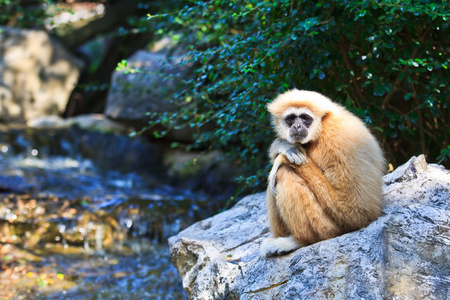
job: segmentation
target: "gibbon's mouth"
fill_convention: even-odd
[[[308,133],[308,131],[303,127],[296,129],[292,127],[291,126],[289,133],[290,136],[292,140],[300,142],[307,137]]]
[[[306,138],[307,134],[303,132],[299,133],[291,133],[290,136],[294,142],[298,142],[299,143]]]

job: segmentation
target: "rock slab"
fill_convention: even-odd
[[[139,129],[148,124],[150,118],[148,113],[176,113],[182,103],[175,104],[170,101],[173,96],[173,91],[179,89],[182,82],[189,74],[190,64],[178,65],[185,58],[182,55],[169,58],[165,52],[152,52],[140,50],[127,59],[127,66],[135,71],[124,70],[116,71],[112,74],[111,87],[108,92],[107,101],[104,113],[107,117],[134,127]],[[189,128],[171,129],[163,138],[180,142],[191,142],[194,140],[193,136],[195,132]],[[161,126],[152,129],[164,130]]]
[[[450,299],[450,172],[439,165],[428,165],[423,155],[412,159],[385,177],[384,195],[385,205],[384,214],[366,228],[302,248],[288,255],[271,258],[259,257],[259,247],[263,239],[270,236],[266,214],[265,193],[257,194],[246,197],[229,210],[195,224],[169,239],[172,260],[183,280],[183,286],[190,299]]]
[[[44,31],[13,28],[0,26],[0,121],[9,122],[24,122],[30,119],[42,116],[63,114],[71,92],[77,83],[82,66],[82,62],[74,57]]]

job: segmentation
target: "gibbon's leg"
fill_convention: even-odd
[[[329,182],[323,173],[309,157],[307,163],[300,166],[295,166],[291,165],[306,184],[314,195],[323,212],[333,223],[337,224],[341,227],[346,223],[346,219],[341,209],[339,209],[340,195]],[[345,230],[341,229],[341,232],[335,235],[342,234]]]
[[[260,256],[265,257],[276,255],[280,255],[288,253],[292,251],[301,247],[301,245],[294,239],[290,235],[289,231],[286,226],[280,215],[279,211],[276,204],[276,200],[274,196],[271,192],[271,189],[269,185],[267,192],[266,198],[267,206],[267,213],[270,226],[272,234],[276,238],[268,238],[263,241],[260,247]]]
[[[278,182],[278,195],[276,203],[280,211],[280,215],[286,224],[292,235],[304,244],[310,244],[331,237],[338,232],[338,227],[325,213],[318,200],[322,195],[315,195],[303,178],[296,174],[290,166],[284,165],[279,171],[277,176]],[[303,166],[297,166],[298,169]]]
[[[276,177],[277,190],[276,203],[281,218],[291,234],[291,236],[284,238],[278,238],[265,240],[261,246],[261,255],[266,256],[278,255],[287,253],[297,249],[302,246],[333,237],[337,236],[340,231],[337,225],[324,210],[320,204],[321,200],[317,200],[322,196],[326,198],[332,199],[329,189],[313,189],[318,192],[317,196],[310,188],[307,183],[297,172],[299,169],[304,168],[301,172],[303,176],[311,176],[310,180],[324,180],[313,166],[308,163],[300,166],[288,164],[287,159],[282,156],[281,164]],[[320,187],[327,186],[327,181],[316,184]]]
[[[276,205],[276,174],[281,164],[281,157],[277,157],[274,162],[273,166],[268,179],[268,186],[266,194],[267,212],[268,218],[272,233],[276,237],[284,236],[288,236],[289,232],[280,215],[278,209]]]
[[[337,235],[356,230],[368,225],[372,221],[375,219],[366,208],[352,198],[348,191],[336,189],[331,185],[323,173],[312,160],[308,158],[307,163],[297,167],[296,168],[297,173],[303,178],[311,190],[316,196],[319,203],[323,209],[324,213],[337,224],[339,225],[340,231]],[[344,169],[338,173],[344,174]],[[344,179],[341,179],[341,184]]]
[[[272,233],[275,238],[268,238],[264,240],[260,248],[260,256],[282,255],[300,247],[300,246],[296,240],[289,236],[290,234],[285,224],[280,215],[276,202],[276,174],[281,164],[282,158],[279,154],[274,160],[273,166],[268,179],[268,185],[266,194],[267,212],[269,222]]]
[[[285,237],[290,235],[285,223],[282,220],[275,201],[276,201],[274,196],[271,192],[271,190],[270,185],[267,190],[266,198],[267,208],[267,213],[270,226],[272,233],[275,237]]]

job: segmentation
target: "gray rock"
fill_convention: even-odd
[[[450,212],[449,208],[450,188],[450,172],[437,165],[427,165],[423,155],[412,159],[392,173],[385,176],[384,196],[386,207],[382,216],[366,228],[302,248],[288,255],[271,258],[260,258],[258,252],[261,241],[270,235],[266,216],[265,193],[257,194],[246,197],[229,210],[195,224],[169,239],[173,262],[183,280],[183,287],[191,299],[421,299],[449,299],[450,291]]]
[[[159,112],[172,111],[176,108],[168,101],[167,97],[171,89],[176,88],[176,79],[166,83],[163,82],[164,78],[160,71],[164,63],[167,59],[165,55],[140,50],[127,59],[127,67],[138,69],[142,72],[128,73],[124,70],[113,72],[111,87],[109,91],[105,110],[105,114],[113,118],[124,120],[140,120],[144,122],[148,120],[147,112]]]
[[[235,193],[235,186],[234,179],[240,174],[237,165],[228,157],[223,152],[216,150],[208,153],[204,153],[199,151],[188,151],[177,149],[169,149],[167,148],[162,150],[162,159],[167,176],[170,180],[170,184],[182,187],[191,190],[198,190],[206,192],[212,195],[216,195],[220,199],[227,199]]]
[[[79,77],[82,62],[71,55],[58,43],[50,38],[48,34],[42,31],[12,28],[0,26],[0,120],[8,122],[24,122],[29,119],[41,116],[61,114],[64,110],[71,92]]]
[[[139,128],[146,125],[150,119],[147,113],[153,113],[176,112],[179,108],[170,102],[173,91],[178,89],[183,77],[186,77],[189,69],[188,64],[181,67],[177,63],[183,59],[181,55],[169,60],[165,50],[157,53],[141,50],[127,59],[127,67],[138,69],[140,72],[127,72],[124,70],[114,72],[112,78],[111,87],[108,92],[107,101],[104,113],[110,118],[133,126]],[[193,139],[193,130],[186,128],[183,130],[172,130],[165,138],[182,142],[191,142]]]

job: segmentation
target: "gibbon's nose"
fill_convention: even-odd
[[[307,131],[305,127],[300,123],[295,122],[291,127],[289,133],[290,131],[290,136],[295,140],[300,140],[304,139],[307,135]]]
[[[293,123],[293,129],[296,131],[300,131],[300,130],[302,127],[303,126],[299,123],[295,123],[294,125]]]

